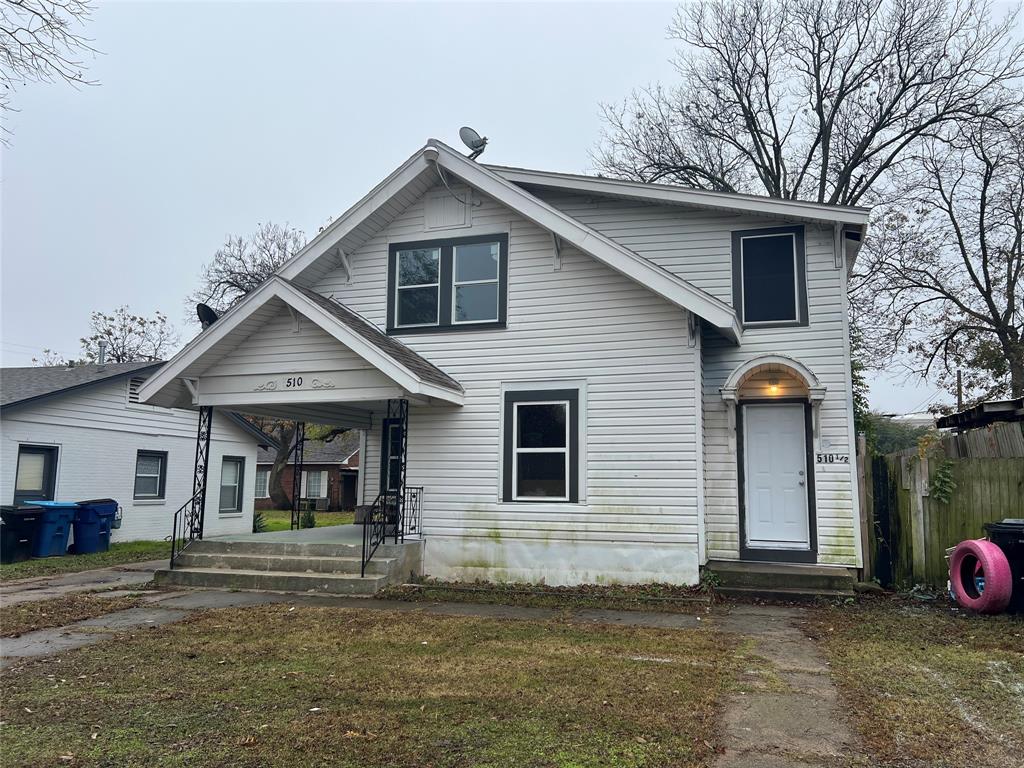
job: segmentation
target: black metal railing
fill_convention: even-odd
[[[365,576],[366,568],[379,546],[390,537],[395,544],[405,541],[406,537],[418,536],[420,533],[423,487],[406,487],[404,494],[396,490],[383,492],[377,497],[363,521],[363,530],[361,576]]]
[[[174,512],[171,542],[170,568],[174,568],[175,559],[189,544],[197,538],[202,538],[202,500],[206,489],[202,488]]]
[[[424,490],[422,486],[407,486],[400,512],[400,537],[403,542],[406,536],[418,536],[420,532],[422,500]]]

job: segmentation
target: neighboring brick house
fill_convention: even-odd
[[[304,450],[300,498],[317,501],[316,508],[322,511],[338,511],[353,510],[357,502],[357,486],[359,470],[359,449],[360,435],[357,430],[351,430],[327,442],[307,439]],[[275,506],[269,496],[269,479],[275,453],[266,449],[260,449],[257,458],[256,490],[255,509],[260,510],[273,509]],[[282,484],[287,495],[291,498],[294,479],[295,464],[290,460],[282,476]]]

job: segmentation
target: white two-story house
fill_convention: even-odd
[[[407,486],[422,487],[423,574],[440,578],[531,581],[555,584],[630,582],[694,583],[708,561],[771,561],[856,568],[860,563],[846,281],[868,219],[868,210],[484,165],[433,139],[327,228],[265,283],[202,333],[142,386],[144,402],[183,408],[211,407],[363,429],[360,501],[371,508]]]

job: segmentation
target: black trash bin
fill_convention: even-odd
[[[22,561],[31,558],[43,510],[38,507],[28,506],[21,507],[5,505],[0,508],[0,563],[10,563]]]
[[[1013,613],[1024,613],[1024,520],[1014,519],[1006,519],[1000,522],[985,523],[984,528],[990,541],[998,546],[1006,556],[1011,569],[1013,584],[1011,599],[1007,611]]]

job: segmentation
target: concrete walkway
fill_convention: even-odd
[[[837,690],[830,676],[827,663],[814,644],[793,623],[802,617],[802,609],[772,606],[737,605],[711,623],[715,628],[753,638],[755,644],[754,653],[769,662],[786,689],[778,691],[778,681],[767,680],[752,669],[741,682],[747,690],[727,698],[722,725],[722,740],[728,747],[715,763],[715,768],[836,768],[861,764],[863,758],[853,731],[839,705]]]
[[[126,564],[104,568],[59,575],[38,577],[8,582],[0,584],[0,605],[8,606],[21,603],[49,599],[76,592],[82,592],[144,584],[152,580],[154,571],[167,566],[167,558]]]

